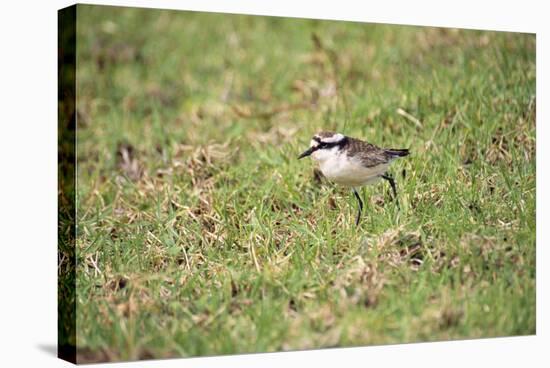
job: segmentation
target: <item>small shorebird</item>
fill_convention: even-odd
[[[358,226],[361,216],[363,203],[357,191],[358,187],[374,183],[381,179],[387,180],[391,186],[395,200],[397,201],[397,192],[394,179],[387,171],[391,162],[395,159],[409,155],[409,149],[393,149],[381,148],[361,140],[349,137],[339,133],[329,132],[321,132],[312,137],[310,148],[301,154],[298,159],[310,156],[319,163],[320,170],[327,179],[341,185],[352,188],[353,192],[359,203],[359,208],[356,220]]]

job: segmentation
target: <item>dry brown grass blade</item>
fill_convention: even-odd
[[[120,171],[132,181],[138,181],[143,175],[143,168],[137,159],[136,154],[136,150],[131,144],[127,143],[119,143],[117,147],[117,151],[116,158],[117,166]]]
[[[399,108],[396,110],[397,114],[398,114],[404,117],[408,120],[414,123],[417,127],[421,129],[423,126],[419,119],[415,117],[403,109],[401,108]]]

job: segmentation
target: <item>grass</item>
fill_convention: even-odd
[[[418,27],[106,7],[78,5],[78,36],[77,341],[79,362],[225,354],[535,334],[535,35]],[[382,146],[411,148],[412,155],[393,164],[402,209],[396,208],[386,182],[362,190],[366,207],[360,227],[355,227],[356,202],[350,192],[315,177],[313,162],[296,158],[319,130],[335,130]]]

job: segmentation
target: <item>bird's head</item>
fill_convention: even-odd
[[[340,133],[330,132],[320,132],[313,136],[310,142],[310,147],[299,156],[298,159],[301,159],[305,157],[310,156],[318,161],[322,161],[327,158],[327,156],[333,153],[346,143],[347,137]]]

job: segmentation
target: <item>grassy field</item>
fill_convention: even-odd
[[[78,6],[78,154],[77,327],[78,359],[82,362],[241,353],[535,334],[535,39],[533,35],[400,26],[85,6]],[[361,226],[355,227],[356,202],[351,193],[315,175],[312,161],[296,159],[319,130],[335,130],[385,147],[410,148],[412,155],[395,163],[392,170],[397,181],[401,210],[396,207],[386,182],[362,190],[366,206]]]

